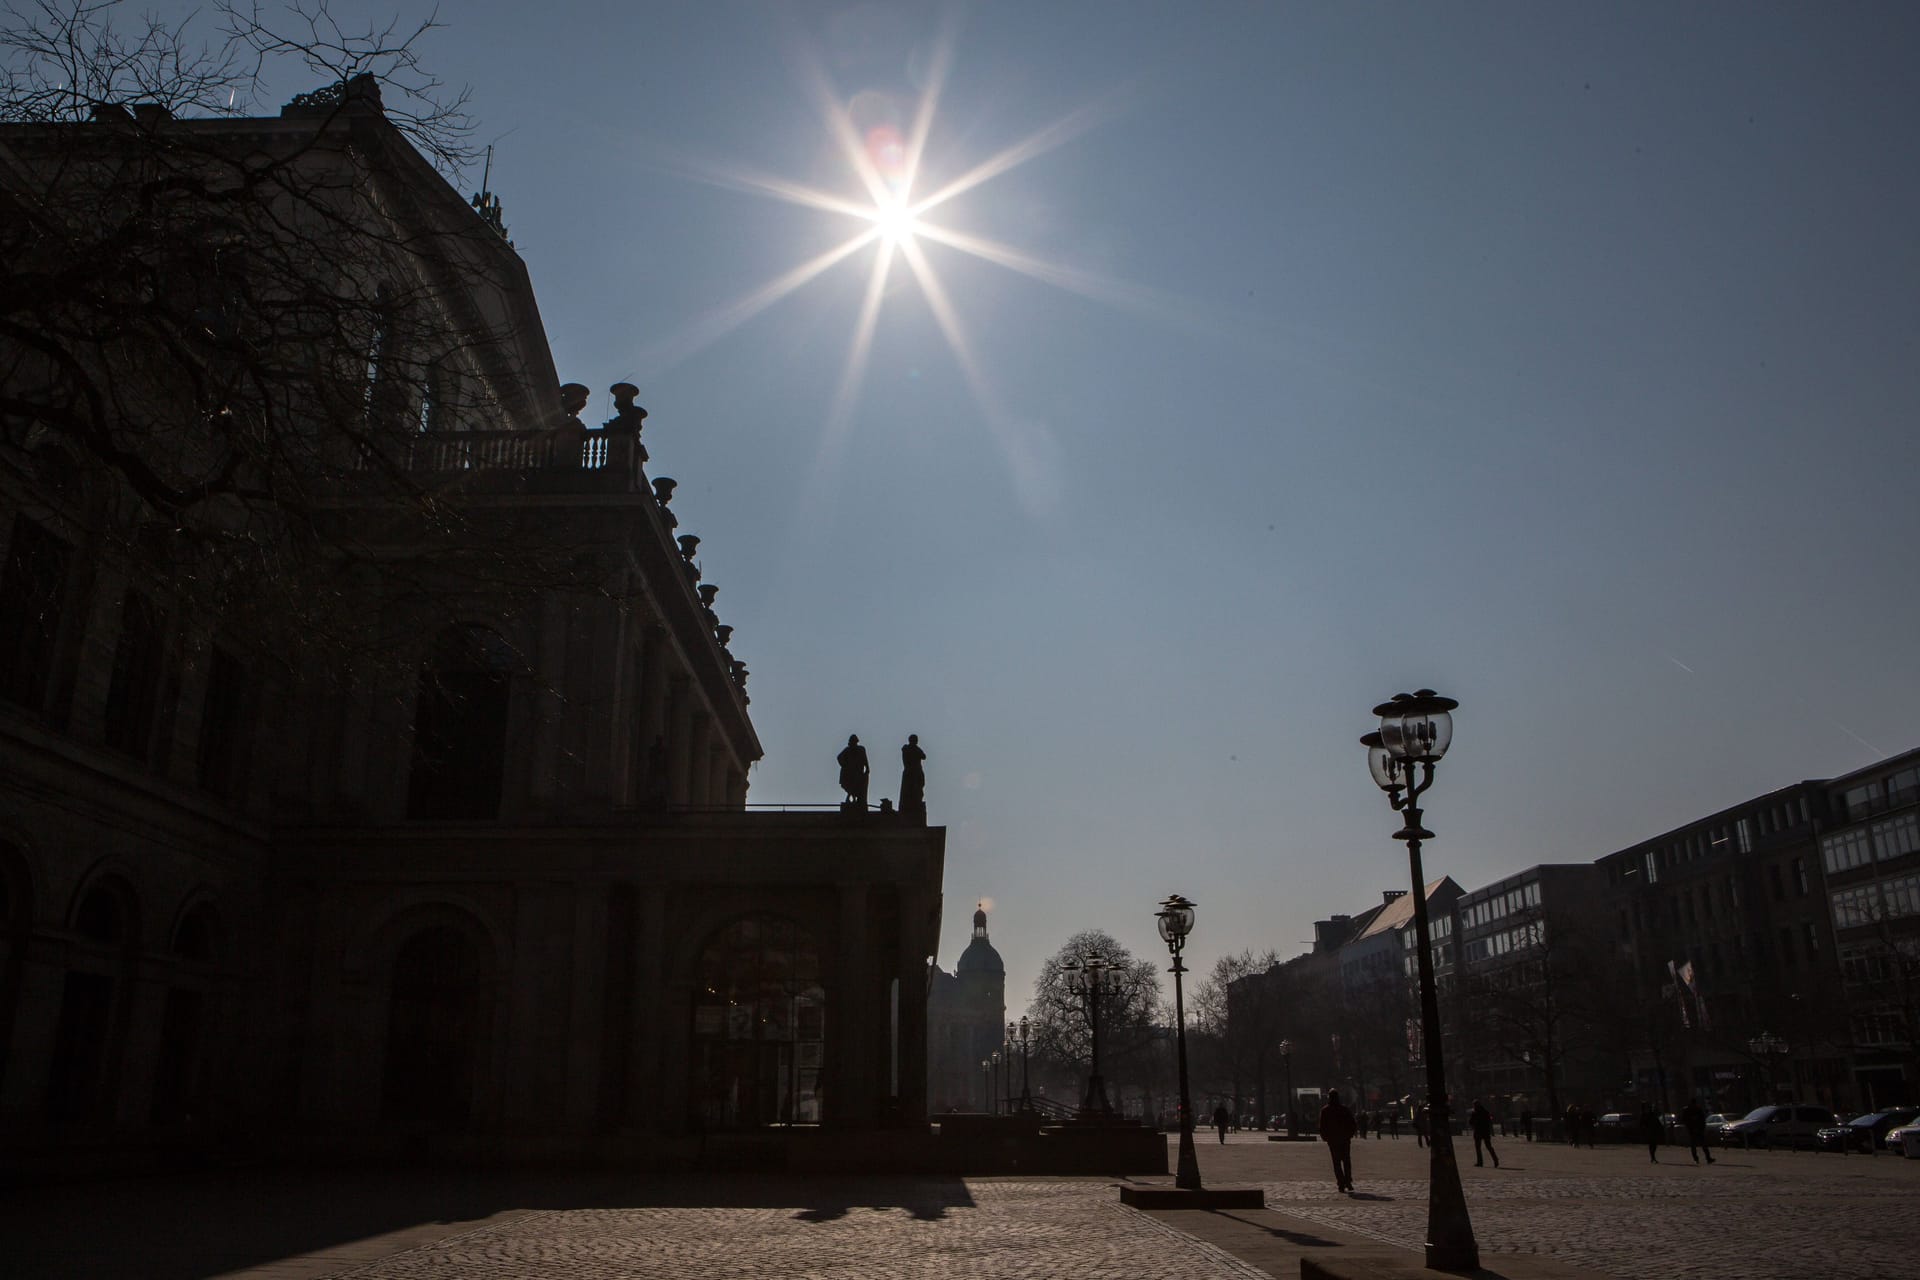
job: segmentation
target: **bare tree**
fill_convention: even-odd
[[[1109,965],[1108,985],[1101,999],[1101,1074],[1116,1085],[1131,1083],[1142,1088],[1149,1098],[1164,1091],[1163,1028],[1166,1018],[1156,962],[1138,959],[1102,929],[1076,932],[1042,967],[1035,984],[1033,1000],[1029,1008],[1033,1056],[1053,1078],[1084,1080],[1092,1059],[1092,1031],[1086,995],[1074,991],[1069,981],[1069,965],[1082,962],[1090,953],[1104,957]]]
[[[1194,1029],[1201,1036],[1199,1059],[1201,1079],[1218,1082],[1205,1088],[1210,1092],[1225,1092],[1232,1100],[1230,1107],[1236,1115],[1244,1111],[1249,1089],[1262,1128],[1270,1115],[1268,1086],[1279,1043],[1282,1011],[1276,983],[1260,979],[1280,964],[1278,954],[1270,949],[1259,953],[1248,950],[1220,957],[1193,996]]]

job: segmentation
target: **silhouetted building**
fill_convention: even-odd
[[[926,957],[937,951],[944,831],[895,813],[750,813],[746,775],[761,754],[729,628],[718,628],[690,545],[645,469],[636,410],[595,431],[573,416],[583,396],[561,390],[525,271],[488,203],[478,214],[407,145],[369,94],[350,87],[298,100],[277,120],[137,120],[213,161],[275,159],[367,218],[315,252],[376,241],[379,254],[415,252],[416,316],[489,329],[430,377],[401,362],[403,328],[369,333],[359,348],[325,327],[305,344],[366,379],[345,398],[365,418],[363,453],[341,446],[338,472],[294,469],[280,483],[323,487],[313,527],[349,528],[366,555],[340,577],[399,660],[333,667],[268,642],[145,557],[149,541],[103,538],[103,513],[142,502],[85,442],[15,411],[0,443],[0,1138],[16,1157],[217,1138],[416,1150],[422,1137],[476,1151],[622,1151],[691,1157],[700,1132],[798,1125],[844,1130],[911,1125],[925,1115]],[[137,125],[111,113],[97,124],[1,128],[0,213],[45,204],[55,162],[81,148],[108,199]],[[454,506],[473,537],[556,547],[565,574],[511,583],[418,533],[419,521]],[[218,346],[253,270],[275,247],[231,233],[224,284],[185,316]],[[139,404],[152,351],[130,344],[97,370]],[[367,496],[385,482],[435,498],[403,519]],[[7,348],[10,397],[33,395],[35,363]],[[296,403],[276,428],[297,437],[306,424]]]
[[[1003,1046],[1006,1024],[1004,962],[989,940],[984,904],[974,912],[972,936],[950,975],[934,964],[929,971],[927,1071],[929,1108],[936,1112],[992,1109],[987,1074],[980,1069],[980,1063]]]

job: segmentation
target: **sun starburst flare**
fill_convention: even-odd
[[[1005,460],[1024,503],[1035,509],[1052,487],[1036,472],[1044,452],[1024,447],[983,370],[967,330],[924,246],[932,243],[1090,299],[1145,310],[1165,303],[1144,290],[1085,271],[1052,264],[992,239],[939,226],[927,215],[1075,138],[1113,114],[1114,101],[1080,109],[988,157],[924,196],[916,196],[928,141],[951,62],[953,31],[948,28],[936,43],[922,92],[903,131],[879,95],[861,94],[843,102],[816,57],[799,58],[799,76],[864,199],[745,169],[685,163],[676,166],[699,181],[849,218],[859,225],[849,238],[699,318],[684,331],[641,353],[642,367],[652,373],[688,358],[864,249],[874,246],[869,274],[815,459],[814,489],[834,467],[856,408],[895,262],[903,260],[934,318],[983,420]]]

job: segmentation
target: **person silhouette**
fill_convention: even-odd
[[[837,761],[840,767],[840,784],[846,795],[846,804],[866,808],[870,769],[867,754],[856,735],[850,735],[847,746],[838,754]]]

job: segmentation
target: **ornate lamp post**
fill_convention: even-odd
[[[1181,957],[1185,939],[1195,921],[1194,903],[1176,894],[1166,899],[1156,917],[1160,934],[1169,947],[1172,960],[1171,972],[1175,978],[1177,1051],[1179,1096],[1179,1149],[1175,1186],[1184,1190],[1201,1190],[1202,1186],[1193,1139],[1194,1122],[1189,1095],[1187,1054],[1184,1027],[1182,977],[1185,971]]]
[[[980,1063],[983,1077],[983,1091],[985,1095],[985,1109],[988,1114],[992,1114],[993,1103],[992,1068],[991,1059],[983,1059]]]
[[[1018,1043],[1021,1051],[1022,1079],[1021,1110],[1028,1113],[1033,1110],[1030,1086],[1029,1052],[1030,1042],[1030,1027],[1029,1018],[1023,1015],[1018,1024]]]
[[[990,1070],[989,1074],[990,1090],[990,1114],[1000,1115],[1001,1096],[999,1088],[1001,1071],[1002,1053],[997,1048],[990,1056]]]
[[[1431,1118],[1428,1223],[1425,1257],[1429,1269],[1470,1272],[1479,1266],[1478,1252],[1453,1151],[1443,1057],[1443,1040],[1433,968],[1420,842],[1433,836],[1421,826],[1422,812],[1416,801],[1432,784],[1435,766],[1450,746],[1454,700],[1424,688],[1412,695],[1401,694],[1373,709],[1380,718],[1380,728],[1361,737],[1374,781],[1388,796],[1391,807],[1402,815],[1403,827],[1394,837],[1407,843],[1412,885],[1429,1113]]]
[[[1754,1056],[1765,1058],[1768,1085],[1773,1101],[1778,1101],[1780,1093],[1778,1075],[1774,1062],[1776,1056],[1785,1056],[1789,1051],[1788,1043],[1778,1035],[1765,1031],[1747,1042],[1749,1050]]]
[[[1282,1058],[1287,1090],[1287,1105],[1286,1110],[1288,1134],[1290,1139],[1297,1136],[1297,1124],[1294,1112],[1295,1108],[1295,1096],[1291,1071],[1291,1053],[1293,1047],[1289,1039],[1282,1039],[1276,1048]]]
[[[1082,1118],[1109,1118],[1112,1114],[1100,1069],[1100,1020],[1102,997],[1111,967],[1106,957],[1097,953],[1089,953],[1078,962],[1069,961],[1066,966],[1069,989],[1083,996],[1089,1020],[1091,1038],[1089,1079],[1081,1111]]]

